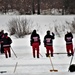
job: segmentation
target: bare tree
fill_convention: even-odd
[[[32,0],[32,11],[34,15],[35,13],[35,9],[34,4],[34,0]]]
[[[38,10],[37,14],[40,14],[40,0],[38,0]]]
[[[13,18],[10,22],[9,20],[8,27],[9,31],[11,35],[15,34],[16,37],[21,38],[19,37],[24,37],[26,35],[31,33],[31,31],[32,21],[28,19],[24,18]]]

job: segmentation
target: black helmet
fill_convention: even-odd
[[[6,36],[9,34],[7,33],[3,34]]]
[[[50,35],[50,31],[48,29],[47,34],[48,35]]]
[[[36,34],[36,30],[33,30],[33,33]]]
[[[4,33],[4,30],[1,30],[1,33]]]

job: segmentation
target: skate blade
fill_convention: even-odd
[[[58,72],[58,70],[50,70],[50,72]]]

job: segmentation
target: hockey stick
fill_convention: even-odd
[[[12,46],[11,49],[16,58],[17,58],[17,56],[13,49],[12,50]]]
[[[17,68],[18,63],[17,61],[14,69],[14,74],[16,72],[16,68]]]
[[[74,55],[75,54],[73,54],[71,59],[69,67],[70,67],[73,60]],[[75,47],[74,49],[74,53],[75,53]],[[68,71],[69,73],[69,69],[68,67]]]
[[[44,56],[40,53],[39,53],[42,58]]]
[[[0,73],[6,73],[8,71],[0,71]]]
[[[52,53],[55,54],[68,54],[66,53]]]
[[[58,70],[54,69],[53,62],[52,64],[51,56],[49,54],[50,63],[51,61],[52,70],[49,71],[51,72],[55,71],[53,72],[58,72]]]

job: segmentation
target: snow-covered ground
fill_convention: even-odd
[[[32,49],[30,45],[30,35],[28,35],[23,38],[18,38],[18,39],[13,36],[9,36],[11,37],[13,42],[11,46],[15,53],[16,53],[17,57],[17,59],[15,56],[12,51],[11,49],[12,56],[13,57],[9,58],[6,59],[3,53],[2,56],[0,53],[0,71],[8,71],[3,75],[51,75],[49,74],[54,75],[75,75],[74,71],[73,73],[68,72],[69,65],[70,63],[71,57],[69,57],[65,54],[60,54],[62,55],[58,54],[59,55],[55,54],[54,53],[54,57],[51,57],[54,67],[54,69],[58,70],[58,72],[50,72],[51,69],[52,71],[52,65],[51,67],[50,59],[45,56],[46,50],[43,44],[43,40],[44,36],[46,33],[48,27],[44,25],[48,25],[51,24],[51,26],[55,24],[55,21],[59,22],[61,25],[62,23],[66,24],[63,22],[67,21],[71,22],[75,16],[73,15],[74,16],[67,15],[69,16],[52,16],[46,15],[48,16],[40,15],[31,15],[29,16],[25,15],[27,16],[22,15],[21,17],[25,17],[29,18],[34,21],[34,24],[38,24],[43,28],[37,32],[41,35],[40,36],[41,40],[40,51],[41,54],[39,59],[37,58],[33,58],[32,55]],[[64,38],[63,36],[61,37],[55,36],[53,47],[54,47],[54,52],[65,52],[66,54],[66,50]],[[12,19],[14,17],[19,17],[17,16],[1,15],[0,16],[0,29],[4,29],[6,33],[7,29],[7,25],[8,21]],[[74,36],[73,43],[75,47],[75,34]],[[72,63],[74,63],[75,65],[75,56]],[[15,65],[17,64],[17,66]],[[16,66],[16,69],[15,67]]]

